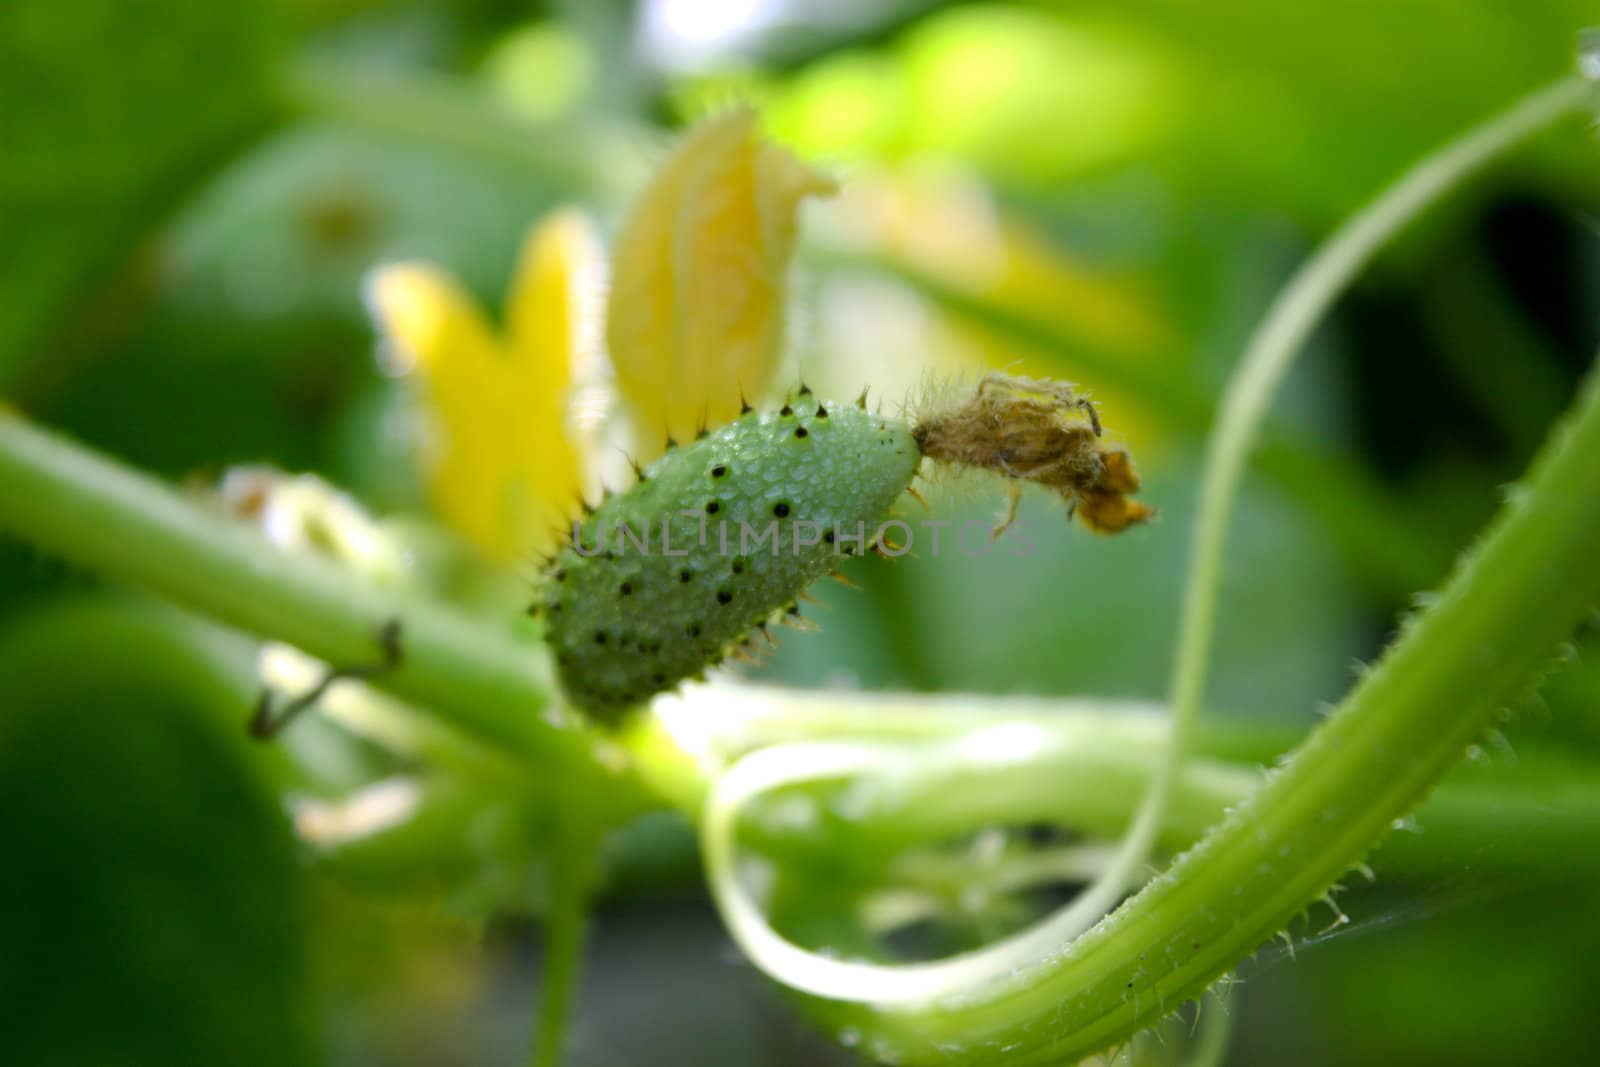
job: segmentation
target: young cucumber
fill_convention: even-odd
[[[635,486],[606,500],[573,530],[573,539],[549,562],[539,604],[564,689],[573,704],[602,721],[615,721],[640,703],[721,661],[758,626],[789,609],[805,586],[834,570],[840,557],[865,551],[890,506],[909,486],[922,456],[910,424],[851,405],[824,404],[802,388],[799,399],[775,413],[744,412],[737,420],[669,452],[646,469]]]

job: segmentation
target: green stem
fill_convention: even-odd
[[[828,798],[825,809],[849,813],[837,821],[798,821],[791,818],[760,819],[759,810],[744,821],[745,844],[786,862],[809,858],[837,867],[848,848],[852,872],[874,879],[909,850],[961,840],[982,828],[1052,824],[1108,840],[1123,832],[1162,761],[1170,724],[1153,706],[1070,701],[1003,701],[971,697],[931,701],[926,698],[792,693],[757,690],[745,694],[746,705],[770,700],[772,718],[802,724],[816,714],[834,736],[848,732],[851,721],[870,725],[895,756],[882,774],[856,779]],[[1600,834],[1600,767],[1526,753],[1515,766],[1463,769],[1441,785],[1415,818],[1423,833],[1398,835],[1386,842],[1375,866],[1389,875],[1425,874],[1470,851],[1479,867],[1560,876],[1600,861],[1582,848]],[[1191,846],[1230,809],[1248,801],[1262,781],[1260,766],[1201,755],[1186,759],[1158,839],[1163,851],[1174,853]],[[782,744],[806,740],[792,733]]]
[[[1427,158],[1346,223],[1292,278],[1256,331],[1224,397],[1207,456],[1199,514],[1189,562],[1170,697],[1173,724],[1165,766],[1131,835],[1130,853],[1136,852],[1140,840],[1153,840],[1201,706],[1212,646],[1228,531],[1241,480],[1271,400],[1297,354],[1334,301],[1373,255],[1450,189],[1512,147],[1579,108],[1589,98],[1591,86],[1571,76],[1535,94]]]
[[[618,773],[595,735],[557,714],[546,656],[540,647],[442,604],[371,583],[324,558],[285,553],[252,530],[205,509],[159,481],[118,465],[0,408],[0,528],[117,581],[148,590],[240,630],[286,642],[332,664],[364,664],[378,659],[377,631],[390,620],[399,620],[402,658],[397,668],[372,679],[375,685],[433,710],[441,719],[495,747],[541,763],[552,774],[569,770],[617,780],[610,796],[638,800],[640,790],[633,778]]]
[[[539,1024],[529,1061],[531,1067],[558,1067],[564,1058],[567,1034],[577,990],[586,935],[596,853],[596,838],[590,833],[563,835],[562,846],[554,851],[550,875],[551,899],[545,927],[546,939],[543,970],[540,982]]]
[[[1477,550],[1458,569],[1435,606],[1413,621],[1390,652],[1285,764],[1197,845],[1103,922],[1067,946],[958,996],[920,1004],[813,1002],[814,1010],[836,1027],[854,1029],[884,1056],[906,1063],[982,1063],[1004,1051],[1010,1064],[1067,1062],[1123,1039],[1190,999],[1279,931],[1363,857],[1527,688],[1564,639],[1600,602],[1600,562],[1592,551],[1600,524],[1600,377],[1587,388],[1577,417],[1559,433]],[[895,967],[852,976],[852,981],[875,980],[881,993],[897,980]],[[734,766],[736,772],[758,756],[773,759],[790,745],[761,751]]]
[[[984,1062],[1004,1053],[1011,1064],[1057,1062],[1088,1054],[1126,1037],[1200,992],[1316,898],[1385,835],[1395,819],[1412,809],[1600,599],[1600,565],[1592,550],[1600,519],[1600,382],[1587,391],[1575,420],[1546,447],[1524,490],[1508,504],[1478,551],[1458,569],[1437,605],[1408,629],[1379,665],[1276,775],[1167,872],[1084,935],[1036,952],[1038,938],[1026,933],[983,953],[932,964],[883,967],[826,960],[772,936],[739,893],[728,853],[733,810],[762,792],[792,783],[876,771],[883,758],[865,746],[792,746],[787,767],[772,749],[748,755],[723,776],[707,805],[706,846],[713,885],[735,936],[763,967],[817,996],[816,1011],[869,1037],[869,1048],[900,1063]],[[1113,870],[1080,898],[1096,898],[1137,875],[1166,815],[1202,696],[1231,507],[1266,404],[1319,316],[1371,255],[1435,199],[1503,151],[1580,106],[1589,86],[1570,78],[1536,94],[1425,161],[1350,222],[1299,273],[1264,322],[1228,392],[1210,453],[1172,688],[1173,724],[1163,761]]]

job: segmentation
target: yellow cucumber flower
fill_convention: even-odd
[[[368,280],[368,299],[377,320],[419,385],[423,407],[423,460],[432,503],[439,517],[495,562],[511,563],[544,549],[580,494],[580,469],[566,426],[566,399],[581,342],[584,275],[593,275],[598,253],[584,217],[565,210],[537,224],[526,238],[508,300],[504,334],[496,332],[464,289],[441,270],[424,263],[407,262],[381,266]]]
[[[598,244],[583,216],[568,208],[535,224],[525,241],[500,332],[454,280],[431,264],[409,262],[380,266],[368,279],[369,304],[382,332],[417,380],[424,418],[424,462],[433,506],[440,518],[495,563],[513,564],[550,549],[603,457],[575,429],[572,400],[599,324],[588,303],[601,286]],[[639,460],[654,457],[668,432],[681,440],[737,416],[741,395],[759,396],[782,355],[786,269],[794,241],[797,206],[805,195],[830,191],[832,184],[783,151],[759,141],[752,112],[735,109],[692,129],[643,193],[618,239],[605,330],[614,378],[637,432],[619,435]]]
[[[740,108],[710,119],[693,129],[638,201],[616,245],[606,335],[618,385],[640,427],[641,452],[653,456],[666,435],[685,441],[703,427],[723,424],[739,414],[741,393],[751,397],[761,394],[780,358],[784,344],[785,276],[794,241],[798,204],[807,195],[832,193],[834,184],[784,151],[760,141],[753,112]]]

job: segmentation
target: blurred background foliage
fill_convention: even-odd
[[[661,0],[525,3],[502,0],[241,0],[230,4],[10,1],[0,12],[0,385],[5,401],[135,465],[199,483],[240,462],[318,473],[428,538],[404,388],[377,359],[361,281],[374,263],[418,255],[444,264],[493,307],[528,222],[558,203],[580,202],[611,229],[675,127],[730,102],[755,101],[772,136],[843,178],[842,196],[807,209],[790,366],[826,394],[904,396],[938,376],[998,367],[1084,382],[1140,461],[1161,522],[1118,540],[1090,540],[1041,496],[1023,504],[1032,556],[940,554],[859,569],[863,593],[829,590],[823,631],[792,638],[754,675],[795,685],[1161,697],[1165,683],[1197,458],[1217,390],[1268,296],[1310,246],[1390,176],[1446,137],[1570,66],[1575,32],[1595,11],[1582,0],[1355,0],[1335,5],[1212,2],[936,3],[923,0]],[[276,748],[246,746],[241,727],[254,693],[253,645],[0,540],[0,811],[9,857],[0,870],[0,1040],[15,1063],[509,1063],[521,1058],[538,958],[540,831],[489,803],[450,870],[365,881],[301,862],[280,795],[293,778]],[[1600,343],[1600,141],[1566,126],[1432,216],[1359,283],[1290,385],[1237,522],[1212,701],[1242,757],[1267,762],[1333,699],[1498,503],[1497,487],[1520,471]],[[1380,882],[1345,901],[1359,933],[1322,941],[1292,964],[1270,951],[1246,970],[1230,1062],[1481,1064],[1570,1058],[1590,1045],[1600,927],[1593,847],[1521,875],[1493,857],[1461,857],[1429,877]],[[575,1064],[784,1064],[851,1061],[788,1017],[729,951],[697,888],[691,836],[674,819],[652,818],[617,841],[576,1029]],[[1600,671],[1590,648],[1469,775],[1496,775],[1530,750],[1582,775],[1600,761]],[[936,484],[939,518],[986,518],[999,504],[991,485]],[[371,776],[375,757],[351,742],[322,757],[329,795]]]

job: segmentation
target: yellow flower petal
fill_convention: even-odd
[[[497,502],[505,465],[493,428],[505,420],[485,406],[498,406],[497,369],[503,358],[497,341],[473,300],[448,276],[427,264],[403,263],[377,269],[368,281],[369,303],[385,334],[420,380],[425,419],[423,457],[432,504],[441,519],[494,559],[505,559],[513,548]]]
[[[702,426],[722,424],[738,415],[740,394],[755,396],[765,387],[781,354],[784,337],[785,274],[794,239],[796,212],[803,196],[832,192],[833,184],[783,151],[759,141],[752,112],[740,109],[709,120],[691,131],[639,200],[617,243],[607,321],[607,340],[619,387],[639,420],[645,444],[661,429],[682,441]]]
[[[507,307],[508,336],[497,336],[469,295],[445,274],[425,264],[405,263],[379,268],[368,281],[372,313],[418,377],[425,420],[424,458],[431,501],[439,517],[495,562],[514,564],[551,548],[576,500],[580,483],[579,461],[566,429],[566,405],[581,336],[583,289],[599,260],[591,233],[577,214],[560,213],[532,229],[526,239]]]
[[[583,491],[582,469],[570,413],[573,387],[580,359],[594,348],[593,329],[596,319],[602,259],[599,242],[587,217],[574,209],[551,214],[531,230],[525,238],[507,306],[507,332],[513,379],[508,386],[519,412],[512,427],[517,465],[526,472],[545,513],[536,519],[544,526],[559,525]]]
[[[488,359],[497,342],[473,299],[448,275],[427,263],[404,262],[380,267],[369,276],[367,290],[369,305],[389,339],[400,348],[402,354],[424,370],[446,363],[474,362],[474,371],[485,373],[482,361]]]

